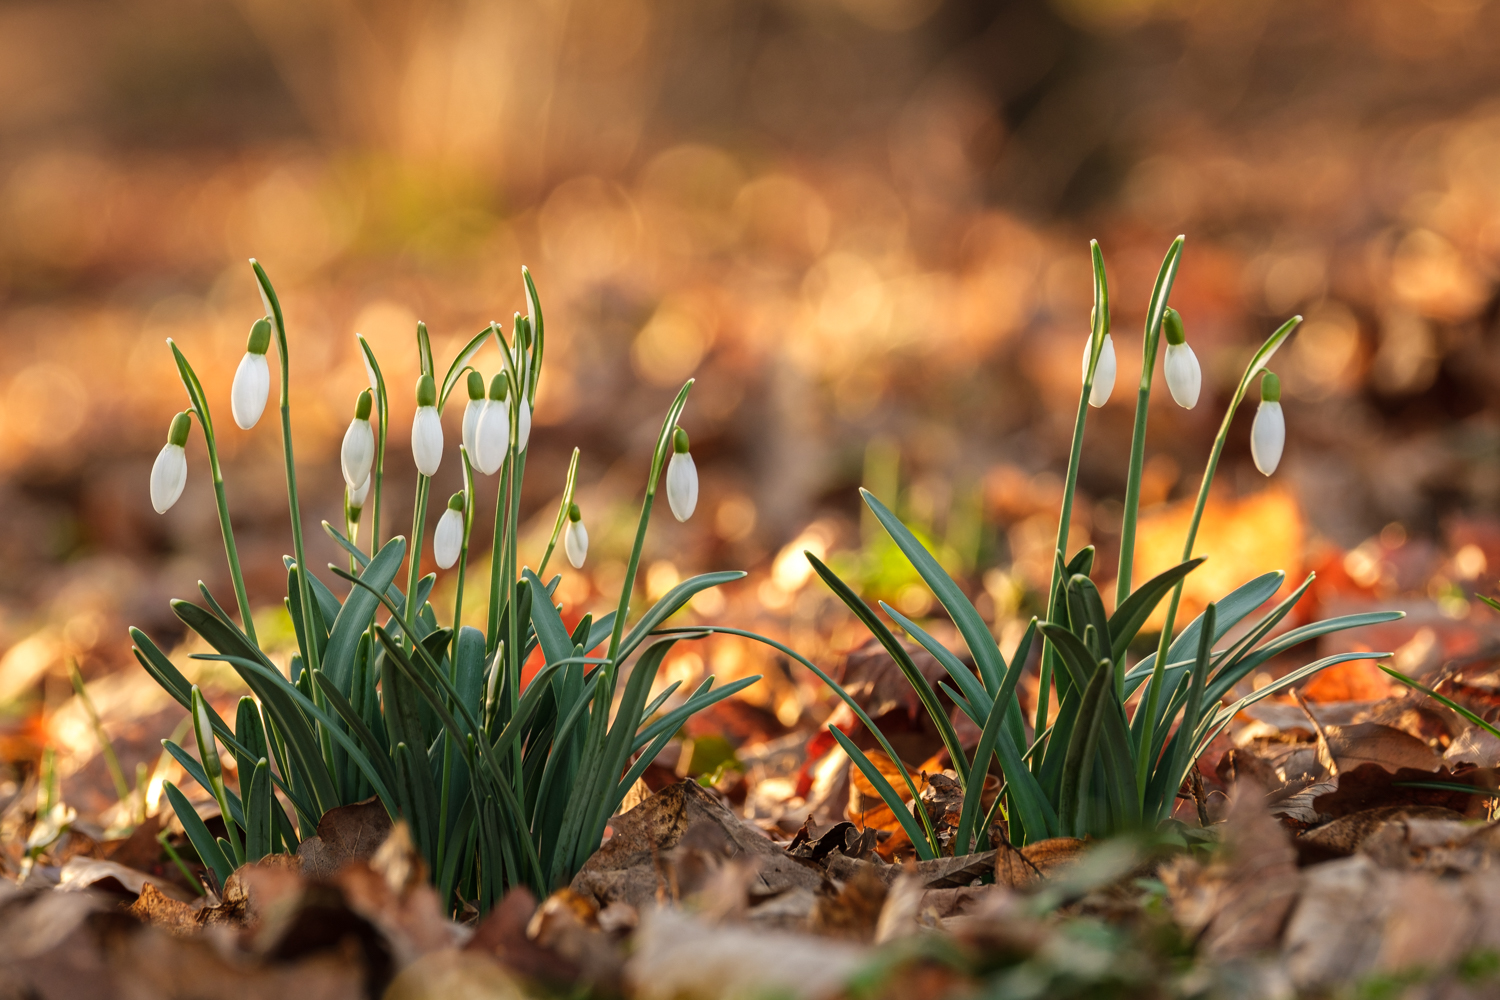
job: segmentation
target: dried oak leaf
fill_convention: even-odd
[[[524,886],[510,890],[477,926],[463,949],[484,953],[527,982],[538,984],[545,989],[556,989],[568,986],[577,981],[581,974],[577,963],[544,946],[528,935],[527,928],[538,907],[534,896]]]
[[[299,845],[297,853],[304,874],[312,878],[328,878],[350,861],[369,859],[387,838],[392,828],[392,822],[385,808],[376,797],[358,803],[337,807],[325,813],[319,821],[316,836],[306,839]]]
[[[1455,771],[1442,768],[1432,770],[1403,768],[1393,772],[1376,764],[1365,764],[1340,774],[1335,791],[1318,794],[1312,804],[1317,813],[1327,820],[1366,809],[1392,805],[1440,806],[1473,817],[1484,816],[1486,805],[1485,796],[1452,790],[1419,787],[1424,784],[1456,784],[1483,790],[1493,790],[1500,781],[1500,773],[1494,769],[1461,767]]]
[[[198,917],[200,907],[166,895],[150,883],[146,883],[135,901],[127,910],[130,914],[145,923],[159,927],[170,933],[181,936],[195,934],[200,928]]]
[[[1344,815],[1296,836],[1295,842],[1299,863],[1305,866],[1351,855],[1356,852],[1367,839],[1382,830],[1387,824],[1408,819],[1449,820],[1463,820],[1463,814],[1441,806],[1403,805],[1399,806],[1381,806]]]

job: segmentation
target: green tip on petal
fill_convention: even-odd
[[[470,400],[483,400],[485,397],[485,383],[483,377],[478,371],[470,370],[467,376],[467,390]]]
[[[575,503],[571,503],[569,507],[568,514],[569,520],[575,523],[581,521],[581,512],[579,506]]]
[[[1185,343],[1185,332],[1180,314],[1174,308],[1168,307],[1165,312],[1163,325],[1165,334],[1169,345],[1180,345]]]
[[[1263,402],[1279,402],[1281,397],[1281,385],[1279,377],[1270,371],[1265,371],[1261,381],[1261,398]]]
[[[169,428],[168,443],[180,447],[185,445],[188,437],[191,425],[190,415],[186,410],[175,415]]]
[[[687,434],[681,427],[677,427],[674,432],[673,437],[673,447],[675,452],[679,454],[686,454],[689,450],[689,439]]]
[[[465,496],[463,492],[457,492],[452,495],[449,500],[447,505],[448,509],[458,511],[463,511],[465,507]]]
[[[508,382],[503,372],[496,374],[491,380],[489,388],[489,398],[494,401],[503,402],[508,397]]]
[[[433,377],[429,374],[424,374],[418,379],[416,390],[417,406],[436,406],[436,386]]]
[[[272,330],[271,322],[265,317],[256,320],[250,330],[247,343],[247,351],[253,354],[264,355],[268,352]]]
[[[355,414],[357,420],[368,420],[372,409],[372,396],[369,388],[361,391],[357,399]]]

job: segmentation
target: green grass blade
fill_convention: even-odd
[[[1150,579],[1122,602],[1108,620],[1112,646],[1111,654],[1116,663],[1123,664],[1129,646],[1160,602],[1170,591],[1175,584],[1203,562],[1206,557],[1197,557],[1174,567]]]
[[[355,586],[336,615],[321,669],[342,695],[347,698],[351,692],[355,654],[361,637],[367,630],[379,606],[378,596],[365,589]],[[375,589],[384,590],[391,585],[399,571],[405,556],[406,540],[398,535],[385,544],[360,575]]]
[[[913,815],[913,810],[925,812],[919,796],[914,799],[913,807],[909,809],[887,780],[862,751],[843,733],[835,726],[829,725],[828,730],[850,758],[870,782],[902,827],[922,860],[931,860],[938,857],[934,847],[927,842],[923,829]],[[899,762],[892,760],[899,767]]]
[[[162,785],[172,807],[201,861],[213,872],[219,887],[223,886],[234,871],[234,867],[191,804],[172,782],[168,781]]]

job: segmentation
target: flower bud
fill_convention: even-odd
[[[694,512],[698,496],[698,478],[695,463],[689,451],[689,440],[685,431],[678,426],[673,433],[673,452],[666,474],[666,488],[668,501],[674,517],[681,522],[688,520]]]
[[[479,420],[487,402],[483,377],[476,371],[470,370],[467,379],[467,387],[469,400],[465,408],[462,423],[461,442],[468,454],[471,463],[477,462],[478,448],[478,439],[477,435]]]
[[[1116,359],[1112,336],[1106,332],[1103,338],[1102,346],[1095,370],[1093,383],[1089,401],[1093,407],[1103,407],[1112,393],[1116,377]],[[1088,383],[1090,353],[1092,349],[1092,335],[1086,341],[1082,369],[1084,383]]]
[[[439,520],[435,530],[433,552],[436,563],[442,569],[448,569],[458,561],[463,543],[465,498],[463,492],[452,494],[445,511]]]
[[[368,482],[374,458],[375,440],[369,417],[371,410],[371,394],[369,390],[362,390],[358,397],[355,416],[348,427],[342,443],[340,459],[342,474],[348,488],[352,489],[362,483]]]
[[[1163,368],[1168,387],[1173,398],[1180,406],[1190,409],[1194,408],[1201,392],[1201,369],[1194,352],[1186,343],[1184,329],[1180,315],[1175,309],[1168,307],[1163,318],[1163,328],[1167,341],[1167,345]]]
[[[1285,422],[1280,400],[1281,395],[1279,378],[1267,370],[1261,380],[1261,402],[1256,414],[1251,433],[1251,452],[1257,469],[1267,476],[1271,475],[1279,465],[1285,442]]]
[[[588,534],[581,520],[581,511],[575,502],[570,505],[568,516],[569,522],[565,530],[564,539],[565,553],[571,565],[576,569],[581,569],[586,557],[588,545]]]
[[[271,324],[263,317],[253,324],[248,339],[246,353],[242,358],[233,379],[231,393],[231,412],[236,423],[241,429],[250,430],[258,421],[263,412],[269,394],[270,376],[266,355],[270,342]]]
[[[193,685],[190,690],[190,701],[193,711],[193,728],[202,766],[212,786],[211,790],[217,798],[223,794],[222,767],[216,744],[206,700],[197,685]]]
[[[517,412],[517,452],[526,451],[532,424],[532,416],[531,407],[523,397],[518,401]]]
[[[368,478],[356,488],[346,487],[346,515],[351,522],[358,523],[362,509],[366,502],[373,477]]]
[[[160,451],[153,465],[150,481],[150,493],[154,509],[160,514],[171,508],[180,497],[185,485],[187,474],[187,467],[184,447],[189,433],[191,422],[187,412],[181,412],[174,417],[169,429],[168,441]]]
[[[507,402],[508,386],[504,373],[497,373],[491,381],[488,401],[484,403],[476,422],[475,433],[475,446],[470,452],[470,459],[475,469],[484,475],[491,475],[498,471],[504,462],[510,442],[510,409]]]
[[[413,420],[411,440],[415,463],[420,474],[429,477],[435,474],[441,463],[444,440],[440,416],[435,408],[436,394],[435,384],[432,376],[424,374],[417,383],[417,398],[418,406]]]

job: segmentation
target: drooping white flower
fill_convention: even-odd
[[[489,395],[480,412],[475,431],[476,441],[475,447],[470,453],[470,458],[476,470],[485,475],[492,475],[500,469],[504,462],[510,443],[510,409],[508,401],[508,383],[503,372],[495,375],[490,384]]]
[[[150,491],[153,507],[159,514],[164,513],[173,506],[182,494],[187,479],[187,465],[184,447],[191,426],[188,412],[181,412],[174,417],[169,429],[168,440],[159,453],[153,465],[150,481]]]
[[[564,550],[570,564],[576,569],[581,569],[586,557],[588,545],[588,536],[587,531],[581,520],[581,511],[575,502],[570,505],[567,525],[564,536]]]
[[[372,404],[372,397],[369,390],[362,390],[357,400],[356,413],[347,429],[342,443],[340,457],[342,474],[348,488],[353,489],[362,483],[368,484],[375,454],[375,437],[369,420]]]
[[[1201,388],[1201,370],[1195,354],[1185,340],[1185,333],[1180,315],[1176,310],[1168,307],[1163,318],[1163,328],[1167,341],[1167,345],[1163,368],[1168,388],[1174,400],[1182,407],[1192,409],[1198,400]]]
[[[452,494],[445,511],[439,520],[434,532],[433,555],[439,568],[448,569],[458,561],[462,549],[464,534],[464,512],[465,500],[463,492]]]
[[[519,401],[517,409],[518,414],[517,423],[517,452],[525,451],[528,443],[532,425],[532,416],[531,407],[523,397]]]
[[[1285,422],[1280,400],[1281,392],[1279,378],[1268,370],[1263,376],[1261,383],[1261,402],[1255,417],[1251,434],[1251,445],[1252,457],[1258,470],[1267,476],[1273,474],[1281,458],[1285,441]]]
[[[233,380],[231,392],[231,412],[237,426],[246,430],[253,428],[263,413],[270,387],[270,375],[266,356],[271,334],[271,324],[263,318],[254,322],[249,335],[246,353],[241,359]]]
[[[424,374],[417,383],[417,399],[418,405],[413,421],[411,440],[415,464],[420,474],[429,477],[435,474],[441,463],[444,440],[440,416],[436,408],[436,388],[432,376]]]
[[[467,377],[467,388],[469,399],[464,412],[462,421],[461,442],[473,463],[478,452],[478,426],[486,401],[484,378],[476,371],[471,370]]]
[[[692,516],[698,499],[698,478],[695,463],[689,451],[689,440],[685,431],[678,426],[673,433],[673,454],[669,462],[666,474],[666,491],[671,511],[678,521],[684,522]]]
[[[1111,334],[1105,333],[1095,373],[1089,401],[1093,407],[1102,407],[1106,403],[1112,392],[1116,378],[1116,356]],[[1086,341],[1082,367],[1083,382],[1087,383],[1090,354],[1092,347],[1092,335]]]
[[[373,476],[371,476],[358,486],[354,488],[346,487],[346,505],[350,520],[358,522],[360,513],[367,500]]]

